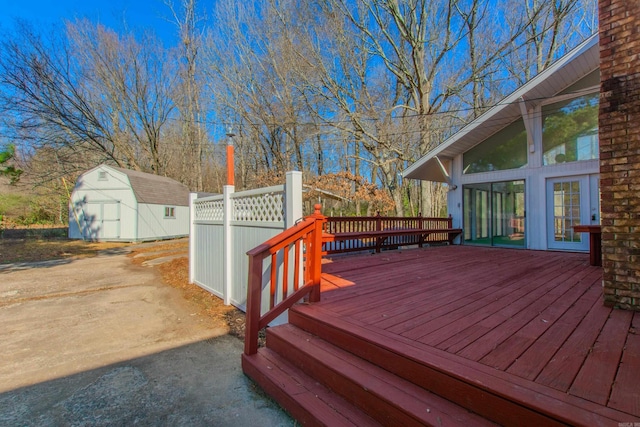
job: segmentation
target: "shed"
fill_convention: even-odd
[[[108,241],[142,241],[166,239],[187,236],[189,232],[189,189],[184,185],[172,179],[151,174],[105,165],[100,165],[80,175],[71,194],[69,212],[69,238]]]

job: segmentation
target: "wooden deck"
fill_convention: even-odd
[[[640,313],[608,309],[602,304],[601,267],[589,266],[589,254],[584,254],[457,246],[445,246],[368,255],[334,257],[323,262],[322,299],[320,303],[298,306],[290,311],[290,322],[308,333],[340,346],[344,350],[399,376],[422,388],[499,424],[508,425],[613,425],[640,421]],[[277,348],[278,334],[276,327],[273,332],[272,341]],[[319,371],[320,376],[330,377],[330,373]],[[372,405],[366,414],[379,406]],[[429,424],[422,419],[417,425]]]

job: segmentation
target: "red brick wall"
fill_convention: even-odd
[[[640,0],[599,0],[601,93],[599,123],[601,205],[604,301],[606,305],[627,309],[640,310]]]

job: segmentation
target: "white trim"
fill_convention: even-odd
[[[593,86],[591,87],[582,89],[578,91],[549,98],[541,101],[539,105],[544,106],[560,102],[566,100],[577,98],[584,96],[593,94],[598,93],[600,89],[599,86]]]
[[[505,98],[452,136],[447,139],[431,151],[423,156],[402,172],[402,177],[420,179],[418,171],[430,160],[439,155],[451,158],[469,149],[471,147],[460,146],[460,142],[479,128],[485,127],[487,122],[491,119],[496,125],[495,133],[502,129],[517,119],[516,115],[522,115],[517,113],[519,100],[533,92],[543,83],[570,63],[592,49],[599,52],[598,40],[598,34],[596,33],[584,41],[578,46]],[[589,72],[598,68],[597,62]],[[534,96],[531,100],[540,98],[540,96]],[[485,136],[478,143],[489,138]],[[497,123],[504,121],[503,126]],[[555,92],[547,95],[554,96]]]

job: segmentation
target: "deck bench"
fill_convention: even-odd
[[[417,245],[421,246],[425,243],[428,236],[435,234],[446,234],[448,243],[453,244],[454,239],[462,233],[462,229],[458,228],[442,228],[438,229],[396,229],[378,230],[355,232],[346,232],[331,234],[323,234],[323,242],[333,242],[376,238],[376,252],[380,252],[381,248],[385,241],[391,237],[402,236],[421,236]],[[371,249],[367,248],[362,249]]]

